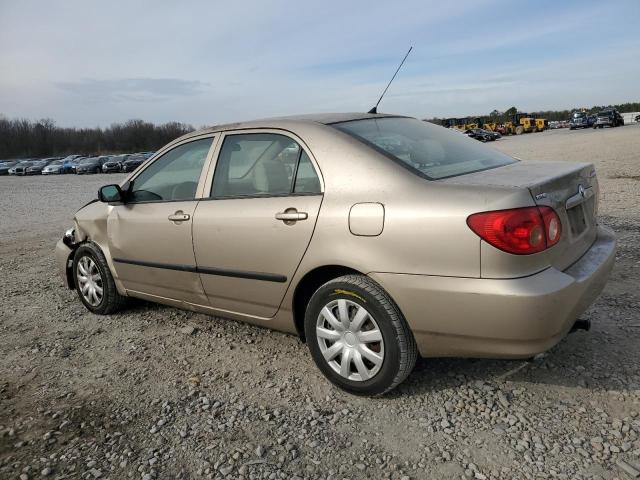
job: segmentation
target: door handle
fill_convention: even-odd
[[[275,219],[283,221],[287,224],[292,224],[298,221],[305,220],[308,218],[308,214],[305,212],[299,212],[294,208],[289,208],[283,212],[279,212],[275,214]]]
[[[183,211],[179,210],[173,214],[168,216],[168,220],[177,223],[189,220],[190,219],[190,215],[189,214],[185,214]]]

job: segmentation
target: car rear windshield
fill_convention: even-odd
[[[466,174],[498,167],[514,163],[515,159],[483,145],[479,142],[464,135],[446,128],[415,119],[396,117],[382,117],[335,123],[332,126],[352,136],[417,174],[427,179],[434,180]]]

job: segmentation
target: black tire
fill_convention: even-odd
[[[318,288],[309,301],[305,314],[305,334],[312,357],[320,370],[333,384],[353,394],[372,396],[383,395],[399,385],[413,370],[418,353],[414,337],[397,305],[381,286],[367,276],[361,275],[347,275],[330,281]],[[378,371],[369,380],[353,380],[341,375],[332,368],[322,354],[316,331],[316,325],[322,309],[331,302],[340,299],[347,300],[356,306],[364,307],[376,323],[380,331],[384,346],[384,356]]]
[[[73,277],[78,297],[88,310],[95,314],[106,315],[113,313],[123,308],[127,301],[127,297],[120,295],[117,290],[106,260],[100,248],[95,243],[87,242],[78,247],[74,255],[73,268]],[[78,264],[84,256],[91,258],[98,270],[101,278],[102,298],[98,304],[93,305],[86,300],[81,291],[78,279]]]

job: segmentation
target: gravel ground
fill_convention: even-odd
[[[53,257],[53,247],[76,209],[94,196],[98,186],[121,179],[116,175],[11,178],[0,177],[1,230],[0,279],[0,478],[184,478],[324,479],[363,478],[419,479],[452,478],[498,479],[527,478],[627,478],[616,462],[640,463],[640,268],[640,125],[606,130],[554,131],[502,139],[491,146],[526,159],[556,159],[595,162],[602,187],[600,220],[614,228],[619,236],[619,251],[613,275],[602,296],[584,316],[593,322],[592,331],[573,333],[552,350],[529,361],[454,359],[419,360],[413,375],[391,395],[374,399],[353,397],[333,388],[315,368],[306,347],[293,337],[229,321],[141,302],[122,314],[102,318],[88,313],[73,293],[62,288]]]

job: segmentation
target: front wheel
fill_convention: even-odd
[[[393,389],[407,377],[414,367],[417,356],[417,347],[412,334],[399,308],[381,286],[368,277],[361,275],[347,275],[328,282],[316,291],[308,304],[305,316],[305,333],[311,354],[317,366],[332,383],[351,393],[359,395],[381,395]]]
[[[96,314],[111,314],[122,308],[126,302],[126,297],[119,294],[103,253],[98,246],[92,243],[86,243],[78,247],[74,256],[73,267],[73,272],[76,289],[80,299],[87,309]]]

